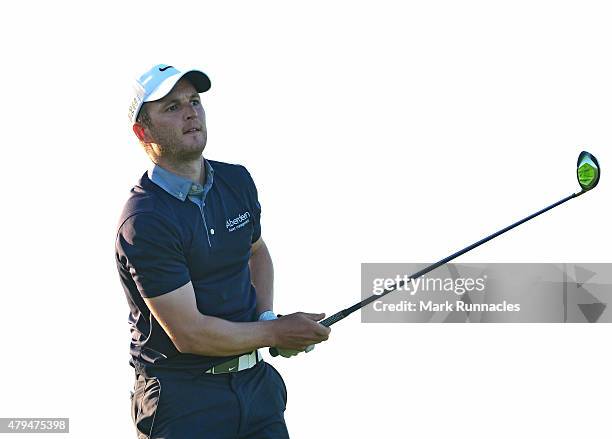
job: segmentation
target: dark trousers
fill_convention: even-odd
[[[289,437],[284,419],[287,397],[286,387],[282,378],[273,366],[261,360],[256,366],[240,372],[216,375],[181,371],[170,371],[166,370],[153,373],[137,374],[132,399],[132,417],[138,433],[138,438],[192,439],[273,439]]]

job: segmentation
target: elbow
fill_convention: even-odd
[[[217,356],[219,355],[213,347],[201,341],[203,337],[188,333],[184,333],[172,338],[172,341],[176,349],[182,354],[191,354],[207,356]]]
[[[190,331],[188,327],[184,327],[178,328],[175,327],[173,332],[166,331],[170,339],[178,352],[182,354],[192,354],[196,353],[197,349],[197,337]]]
[[[192,345],[187,336],[183,335],[176,335],[170,339],[179,353],[184,354],[188,354],[193,353]]]
[[[202,336],[201,331],[196,330],[199,322],[186,318],[183,321],[170,328],[166,328],[166,331],[169,337],[177,351],[182,354],[189,354],[208,355],[202,352],[202,339],[206,339]]]

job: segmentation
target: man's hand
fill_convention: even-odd
[[[286,358],[289,358],[297,355],[301,352],[305,352],[307,353],[313,350],[315,346],[314,344],[310,344],[304,351],[289,349],[278,349],[277,347],[278,354]],[[259,320],[262,321],[277,320],[278,316],[271,310],[267,310],[259,316]]]
[[[302,352],[308,353],[315,349],[315,345],[313,344],[307,347],[304,351],[293,350],[287,349],[277,349],[278,352],[282,357],[289,358],[293,356],[297,355]]]
[[[281,349],[277,348],[278,354],[283,357],[288,358],[298,355],[298,354],[303,351],[287,349]]]
[[[282,356],[286,357],[288,355],[283,355],[283,351],[291,356],[303,351],[309,351],[313,349],[312,345],[319,343],[328,339],[331,329],[316,322],[325,318],[325,314],[315,314],[299,312],[292,314],[283,316],[274,321],[275,326],[274,329],[275,341],[274,345]],[[298,351],[293,354],[286,351]]]

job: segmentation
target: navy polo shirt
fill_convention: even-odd
[[[254,182],[245,167],[205,159],[206,179],[204,186],[197,185],[158,166],[144,175],[133,189],[121,215],[116,240],[116,263],[130,309],[129,322],[132,337],[130,348],[133,365],[150,365],[175,368],[208,368],[232,357],[211,357],[180,353],[145,304],[143,297],[152,298],[172,291],[192,281],[198,310],[202,313],[235,322],[256,321],[256,293],[252,284],[248,265],[251,245],[261,236],[260,217],[261,211]]]

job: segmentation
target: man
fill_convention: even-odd
[[[199,94],[210,89],[210,79],[202,71],[180,72],[172,66],[157,65],[140,77],[129,114],[134,132],[154,164],[132,190],[120,219],[116,241],[116,263],[130,309],[129,321],[131,332],[131,365],[135,368],[136,380],[132,397],[132,416],[140,438],[287,438],[288,434],[284,419],[286,392],[283,380],[272,366],[262,361],[257,348],[276,346],[284,357],[295,355],[328,338],[330,330],[318,323],[324,314],[295,313],[277,319],[273,311],[273,268],[269,252],[261,236],[260,209],[255,184],[244,167],[204,159],[202,155],[207,139],[204,111]]]

